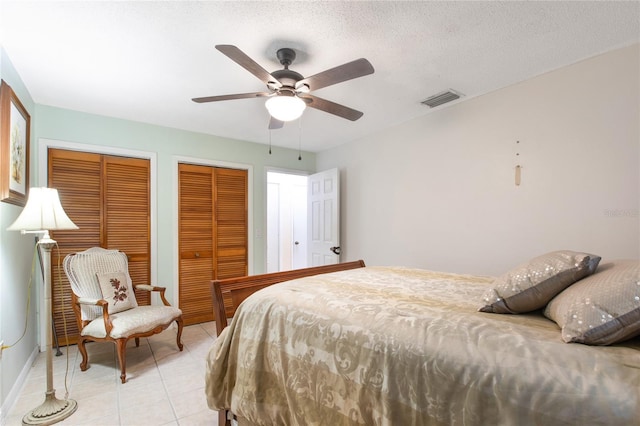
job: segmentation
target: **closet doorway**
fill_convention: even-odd
[[[210,286],[211,280],[237,277],[248,275],[248,174],[246,170],[185,163],[178,163],[178,186],[179,306],[182,310],[185,325],[194,324],[214,320]]]
[[[142,284],[151,282],[151,169],[151,160],[147,158],[136,158],[52,147],[47,149],[47,174],[49,187],[57,188],[63,206],[67,214],[80,229],[68,231],[53,231],[52,236],[58,243],[60,260],[69,254],[97,246],[109,249],[119,249],[127,254],[131,278],[134,284]],[[52,265],[52,311],[55,333],[62,345],[66,333],[70,343],[76,343],[79,333],[71,303],[71,291],[69,283],[59,261],[55,260]],[[148,291],[135,291],[138,304],[147,305],[151,302]]]
[[[308,249],[307,236],[307,187],[308,177],[304,175],[289,173],[281,171],[267,171],[267,272],[273,272],[304,268],[307,264],[307,253]]]

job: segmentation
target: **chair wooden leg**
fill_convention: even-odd
[[[177,347],[178,345],[180,351],[183,351],[183,345],[181,341],[181,337],[183,329],[183,320],[181,316],[180,316],[176,321],[178,327],[177,336]]]
[[[121,373],[120,377],[123,384],[126,382],[126,349],[127,339],[117,339],[116,341],[117,353],[118,361],[121,369]]]
[[[80,352],[82,356],[82,360],[80,364],[81,371],[86,371],[88,368],[88,356],[85,345],[86,341],[86,339],[81,338],[78,343],[78,349]]]

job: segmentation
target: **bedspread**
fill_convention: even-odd
[[[207,359],[206,392],[210,409],[227,409],[255,424],[284,425],[534,425],[587,424],[634,425],[640,417],[640,339],[605,348],[563,343],[558,325],[539,314],[503,315],[477,312],[481,297],[494,278],[442,273],[408,268],[368,267],[293,280],[260,290],[243,302],[230,324],[215,341]]]

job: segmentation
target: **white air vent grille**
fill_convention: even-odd
[[[428,106],[432,108],[455,100],[461,98],[462,94],[451,89],[432,96],[421,102],[423,104]]]

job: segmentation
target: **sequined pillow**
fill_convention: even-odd
[[[573,285],[556,296],[546,307],[544,315],[558,324],[562,329],[562,337],[565,342],[573,342],[594,345],[607,345],[623,341],[640,335],[640,260],[619,260],[601,265],[596,273]]]
[[[592,254],[563,250],[548,253],[537,257],[509,271],[496,279],[492,288],[485,293],[482,298],[483,305],[478,309],[482,312],[499,313],[523,313],[542,308],[556,295],[575,282],[593,273],[596,269],[601,258]]]
[[[98,273],[96,274],[102,293],[103,297],[108,303],[108,310],[109,314],[120,312],[137,306],[137,303],[131,280],[127,273],[120,271],[121,272]]]

